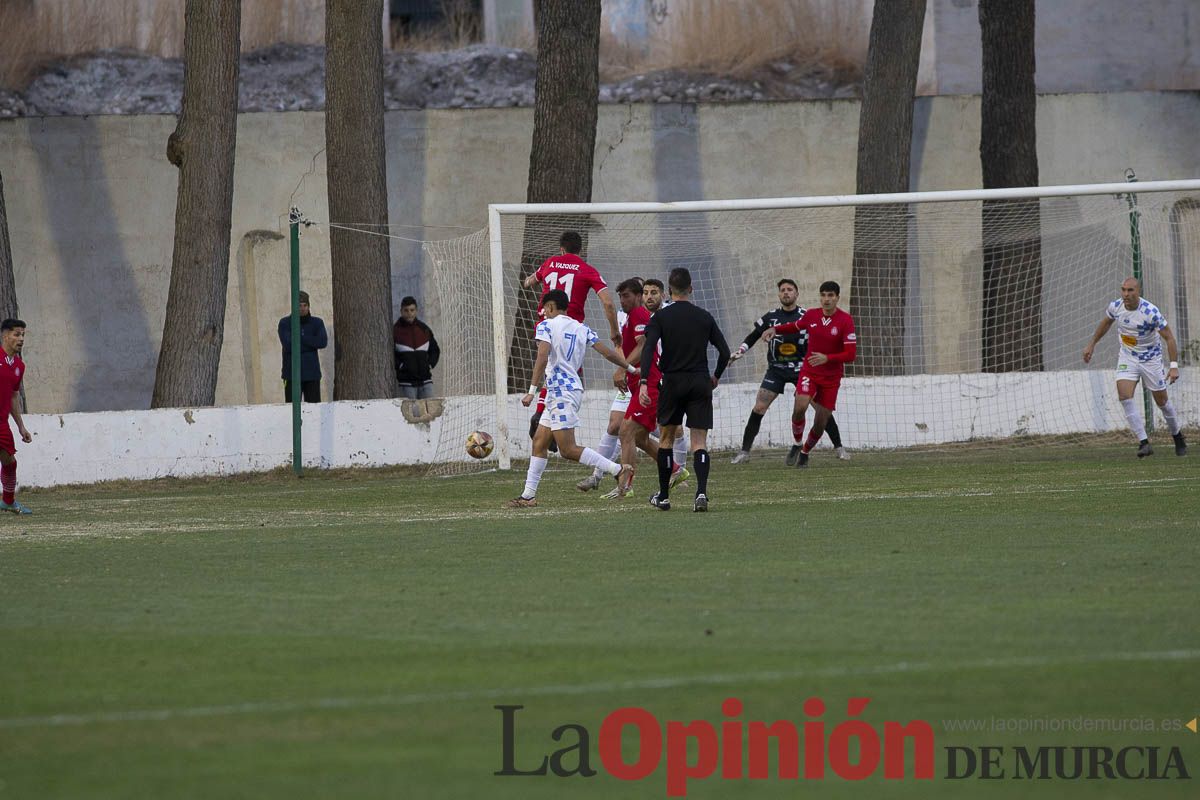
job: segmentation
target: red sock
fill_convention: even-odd
[[[17,482],[17,465],[15,460],[10,463],[0,466],[0,484],[2,484],[2,498],[4,503],[11,505],[15,499],[15,493]]]
[[[802,452],[808,454],[815,445],[816,445],[820,438],[814,429],[809,435],[802,448]]]
[[[804,439],[805,423],[803,422],[798,423],[792,420],[792,431],[795,443],[800,444]]]
[[[543,414],[546,404],[547,390],[544,386],[539,392],[537,396],[536,407],[536,414],[539,415]]]

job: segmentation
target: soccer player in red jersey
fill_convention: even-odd
[[[542,287],[541,297],[556,289],[564,291],[570,300],[566,315],[580,322],[585,322],[585,304],[589,292],[594,291],[601,302],[610,328],[610,337],[616,348],[621,346],[621,336],[612,295],[598,271],[578,256],[582,249],[582,237],[577,231],[565,231],[560,238],[560,254],[549,258],[532,274],[524,279],[523,286],[528,289],[540,283]],[[538,397],[536,412],[531,420],[531,438],[536,431],[545,403],[545,390]],[[542,300],[539,300],[539,320],[541,317]]]
[[[808,310],[799,320],[768,328],[762,338],[768,341],[776,335],[794,333],[804,330],[808,332],[808,353],[799,375],[796,388],[792,424],[795,444],[788,453],[787,464],[807,467],[809,453],[824,433],[827,422],[835,409],[837,396],[846,363],[854,361],[856,356],[856,336],[852,316],[837,308],[841,287],[834,281],[825,281],[819,288],[822,307]],[[805,414],[810,404],[815,408],[814,424],[808,438],[804,439]]]
[[[24,443],[32,443],[32,436],[23,423],[20,407],[19,392],[26,367],[20,357],[27,327],[23,321],[9,318],[0,323],[0,343],[3,349],[3,356],[0,360],[0,412],[3,422],[0,426],[0,483],[2,487],[2,500],[0,510],[20,514],[31,514],[30,510],[16,501],[17,469],[15,440],[7,421],[10,414],[16,422],[18,431]]]
[[[636,452],[639,448],[657,462],[658,442],[649,436],[657,428],[657,400],[661,375],[657,369],[658,351],[644,356],[643,346],[645,330],[650,321],[651,311],[644,304],[644,293],[638,296],[636,305],[631,310],[627,310],[628,317],[623,334],[623,350],[631,366],[627,378],[631,398],[620,428],[621,451],[623,462],[636,466]],[[643,357],[652,358],[650,377],[647,382],[650,392],[651,402],[647,404],[642,403],[639,390],[641,377],[640,362]],[[633,472],[623,485],[619,485],[612,497],[624,497],[632,486]],[[648,289],[662,291],[655,281],[647,284]]]

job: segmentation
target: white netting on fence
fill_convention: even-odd
[[[493,309],[488,231],[425,245],[426,262],[435,279],[443,357],[439,378],[444,395],[471,397],[469,411],[441,424],[438,457],[452,473],[488,465],[462,460],[463,441],[472,429],[498,430],[492,314],[502,314],[508,378],[507,418],[513,456],[528,455],[528,414],[516,401],[528,382],[535,352],[532,333],[540,289],[523,290],[520,280],[558,250],[559,235],[570,228],[584,234],[584,258],[603,274],[612,290],[627,277],[660,278],[681,265],[692,272],[695,302],[713,313],[735,349],[761,314],[777,306],[776,282],[785,276],[798,282],[801,305],[815,306],[821,282],[834,279],[842,285],[841,306],[856,317],[860,358],[847,372],[835,414],[847,446],[853,449],[944,446],[965,442],[994,447],[1078,441],[1084,436],[1121,431],[1125,425],[1113,388],[1118,341],[1114,331],[1102,341],[1090,366],[1080,356],[1124,278],[1141,270],[1145,298],[1160,307],[1177,336],[1185,368],[1200,360],[1200,333],[1189,321],[1200,320],[1200,192],[1144,192],[1137,196],[1136,236],[1128,197],[1110,194],[1034,199],[700,212],[502,216],[503,308]],[[712,449],[737,447],[765,366],[766,348],[760,345],[728,370],[716,396]],[[604,430],[612,397],[611,368],[598,355],[585,362],[586,395],[578,441],[592,444]],[[765,418],[756,446],[790,445],[790,389]],[[1187,426],[1200,425],[1200,384],[1192,368],[1170,392]],[[599,301],[589,298],[586,322],[606,338],[607,328]]]

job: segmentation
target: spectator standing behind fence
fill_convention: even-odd
[[[401,303],[401,316],[396,321],[393,329],[395,370],[401,397],[411,399],[433,398],[432,368],[436,367],[440,356],[440,349],[429,326],[417,318],[418,310],[417,302],[413,296],[405,296]]]
[[[309,295],[301,290],[299,298],[301,352],[301,386],[303,401],[317,403],[321,401],[320,390],[321,373],[318,351],[325,348],[329,341],[323,321],[310,313]],[[284,381],[284,402],[291,402],[291,315],[283,317],[279,322],[278,333],[282,348],[282,377]]]

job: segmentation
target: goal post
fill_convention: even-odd
[[[489,208],[489,254],[491,303],[492,307],[492,344],[493,348],[496,415],[496,426],[494,434],[494,451],[499,469],[506,470],[511,468],[507,414],[508,396],[507,387],[508,339],[506,335],[506,319],[502,311],[505,307],[503,246],[501,226],[501,212],[498,206],[492,204]]]
[[[697,212],[746,211],[832,207],[885,205],[1066,197],[1112,194],[1120,197],[1130,193],[1191,192],[1200,190],[1200,180],[1169,180],[1131,183],[1127,182],[1018,188],[955,190],[897,193],[839,195],[780,198],[757,198],[703,201],[510,204],[489,204],[489,227],[497,221],[490,215],[556,215],[651,214]]]
[[[585,243],[584,258],[599,270],[612,290],[627,277],[665,279],[677,265],[692,269],[696,303],[714,314],[734,350],[760,315],[777,305],[776,282],[783,277],[798,281],[801,306],[817,305],[817,285],[829,278],[842,284],[842,309],[880,311],[900,329],[902,359],[892,370],[861,362],[848,372],[836,413],[850,449],[881,449],[973,443],[984,446],[1046,443],[1121,431],[1124,423],[1113,390],[1117,334],[1109,333],[1087,366],[1080,353],[1133,265],[1126,197],[1139,195],[1144,296],[1162,309],[1188,359],[1200,348],[1185,322],[1200,311],[1200,179],[891,194],[671,202],[489,205],[487,229],[462,238],[424,244],[443,330],[443,386],[459,419],[443,419],[437,452],[446,473],[480,468],[461,454],[469,430],[488,429],[496,440],[495,457],[482,465],[509,469],[514,458],[528,456],[527,424],[531,411],[520,408],[510,366],[532,361],[536,349],[518,300],[530,292],[519,283],[532,264],[556,254],[560,232],[579,228]],[[717,409],[711,449],[736,448],[765,368],[765,347],[758,345],[728,371],[714,399]],[[603,434],[613,394],[610,365],[591,355],[585,361],[585,401],[577,440],[589,446]],[[868,292],[872,259],[902,264],[902,285],[903,309],[855,309]],[[1005,343],[1026,318],[1038,323],[1018,373],[983,358],[984,341]],[[790,442],[791,389],[772,406],[755,446],[782,446]],[[1172,392],[1187,424],[1200,425],[1200,389],[1190,368]],[[593,295],[585,321],[606,339],[603,311]],[[898,206],[900,213],[861,214],[866,209]],[[996,268],[986,290],[983,274]]]

